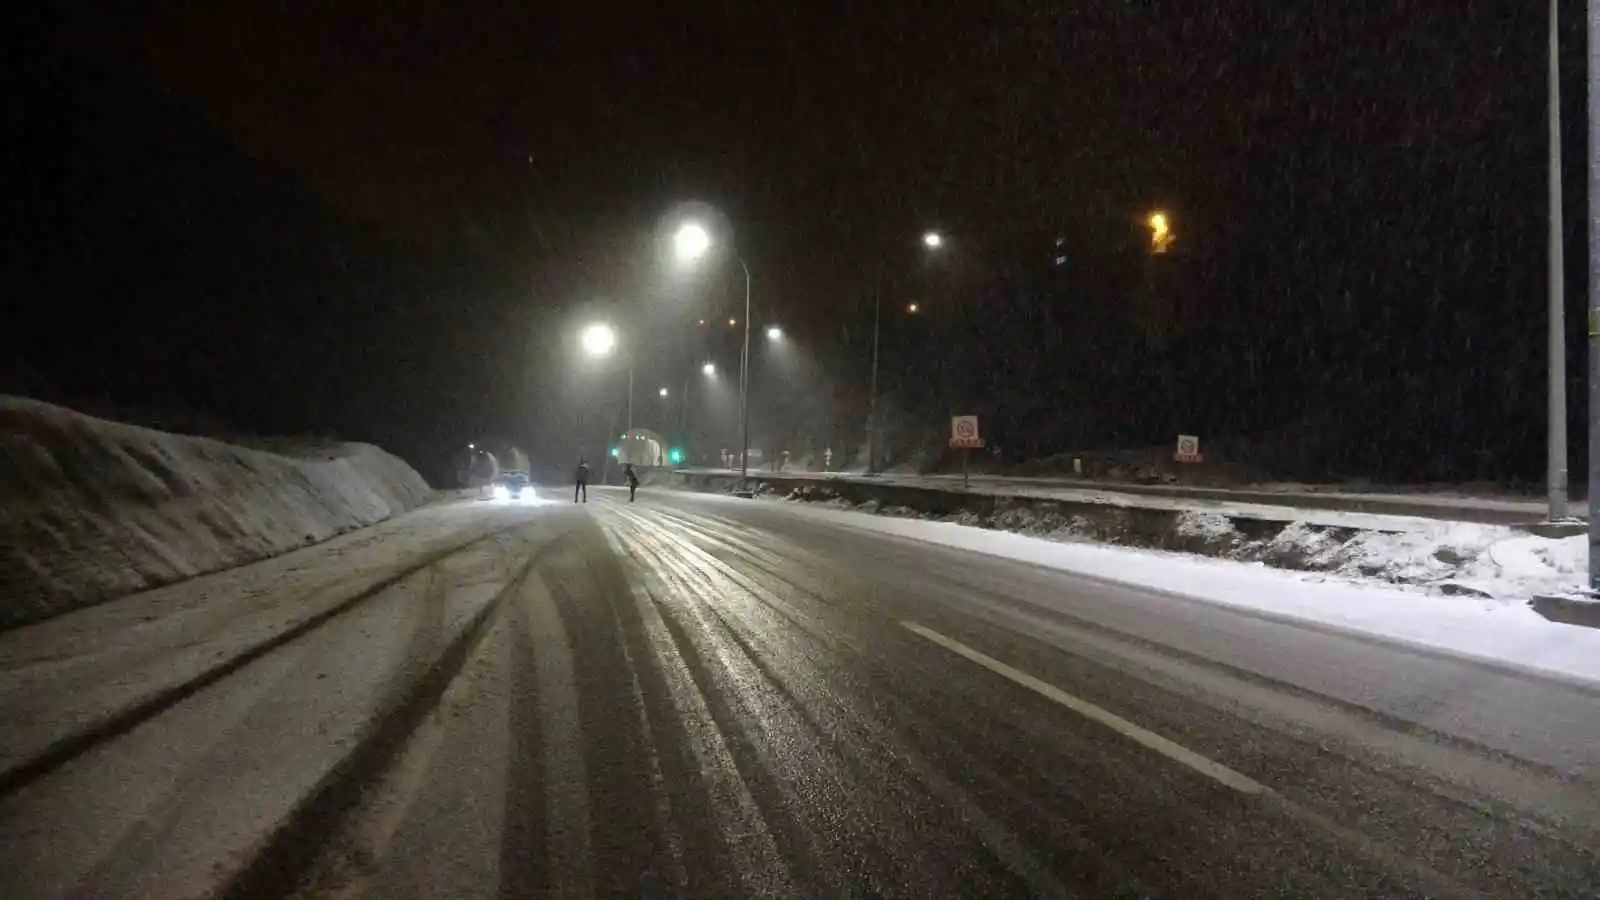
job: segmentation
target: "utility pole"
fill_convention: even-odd
[[[868,447],[867,474],[876,474],[877,440],[876,406],[878,387],[879,343],[882,285],[881,273],[875,278],[874,289],[874,306],[871,371],[869,393],[869,410],[867,424]]]
[[[748,403],[750,341],[751,287],[751,276],[747,265],[740,255],[739,261],[745,277],[744,326],[741,359],[740,394],[740,425],[741,437],[740,460],[740,486],[743,490],[748,484],[748,466],[749,436]]]
[[[1566,518],[1568,513],[1568,479],[1565,374],[1566,361],[1564,316],[1563,238],[1562,226],[1558,0],[1548,0],[1549,22],[1547,72],[1548,168],[1548,314],[1547,466],[1548,518],[1552,522]]]
[[[1589,450],[1588,479],[1589,590],[1591,594],[1600,590],[1600,517],[1595,497],[1600,489],[1600,255],[1597,251],[1597,224],[1600,220],[1600,134],[1596,131],[1600,118],[1600,0],[1588,0],[1586,7],[1588,43],[1587,73],[1588,99],[1587,129],[1589,226],[1587,243],[1589,258],[1588,289],[1588,411]]]

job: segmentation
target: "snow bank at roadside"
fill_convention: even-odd
[[[1225,505],[1213,509],[1150,507],[1171,517],[1155,531],[1131,529],[1116,513],[1122,506],[1107,506],[1103,517],[1025,500],[1014,500],[983,513],[965,509],[940,515],[871,500],[858,504],[817,492],[797,492],[788,498],[817,506],[897,518],[931,520],[995,530],[1068,543],[1094,542],[1183,551],[1214,557],[1417,588],[1436,594],[1464,594],[1522,604],[1536,594],[1563,594],[1579,590],[1586,584],[1588,549],[1585,535],[1553,540],[1503,526],[1401,516],[1273,508],[1271,516],[1260,516],[1260,509]]]
[[[1600,682],[1600,630],[1552,623],[1522,603],[1472,596],[1445,596],[1323,573],[1285,571],[1260,564],[1208,558],[1182,553],[1053,540],[996,530],[967,527],[953,521],[932,521],[871,515],[797,502],[795,511],[852,527],[1022,561],[1080,575],[1143,587],[1377,636],[1396,641],[1585,681]],[[1503,563],[1522,564],[1526,546],[1517,543],[1497,545],[1493,555]],[[1390,561],[1416,560],[1401,553]]]
[[[1587,583],[1587,536],[1549,539],[1503,526],[1453,522],[1428,522],[1424,527],[1392,531],[1362,531],[1347,535],[1297,524],[1285,529],[1268,543],[1300,554],[1309,562],[1303,568],[1351,577],[1375,579],[1396,584],[1422,586],[1441,593],[1475,594],[1522,603],[1535,594],[1577,591]]]
[[[333,444],[272,452],[101,420],[33,400],[0,396],[0,628],[18,625],[177,580],[266,558],[409,510],[431,498],[430,487],[409,465],[376,447],[363,444]]]

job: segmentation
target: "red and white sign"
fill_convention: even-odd
[[[1184,435],[1180,434],[1177,438],[1177,444],[1174,458],[1177,462],[1188,463],[1197,463],[1203,459],[1199,449],[1199,437],[1192,435]]]
[[[950,447],[958,448],[980,448],[984,446],[984,441],[980,435],[977,416],[952,416]]]

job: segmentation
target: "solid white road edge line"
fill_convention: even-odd
[[[1050,684],[914,622],[902,620],[900,624],[910,631],[1084,716],[1103,725],[1164,756],[1241,793],[1252,795],[1272,795],[1273,791],[1264,785],[1219,763],[1213,761],[1089,702],[1071,695]]]

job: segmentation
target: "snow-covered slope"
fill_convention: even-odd
[[[13,626],[180,579],[264,558],[408,511],[431,497],[430,487],[408,464],[376,447],[363,444],[331,444],[270,452],[203,438],[176,435],[93,418],[33,400],[0,396],[0,628]]]

